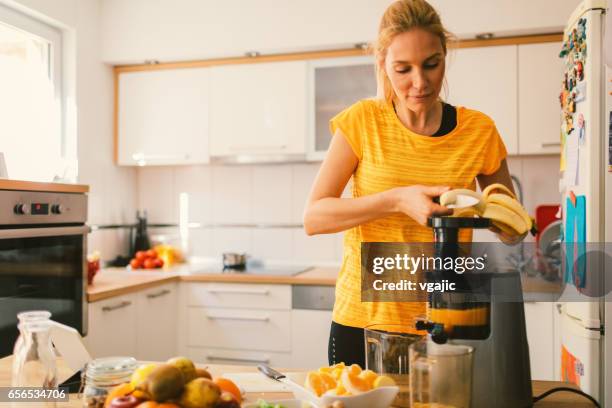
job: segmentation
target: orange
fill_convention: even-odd
[[[374,382],[377,378],[379,374],[377,374],[371,370],[363,370],[359,375],[359,377],[364,379],[369,385],[371,387],[373,387]]]
[[[337,382],[331,374],[323,372],[319,373],[319,374],[322,380],[325,385],[326,391],[332,389],[336,388]]]
[[[126,382],[118,385],[112,388],[107,395],[105,402],[104,407],[109,407],[110,403],[114,398],[124,396],[129,394],[135,389],[131,384]]]
[[[145,401],[136,406],[136,408],[180,408],[180,406],[176,404],[166,402],[160,403],[153,401]]]
[[[348,369],[342,373],[341,380],[343,385],[349,393],[354,395],[369,391],[371,387],[364,379],[353,373]]]
[[[357,364],[352,364],[352,365],[348,367],[349,372],[354,375],[359,375],[362,371],[361,367]]]
[[[324,381],[321,377],[320,373],[313,371],[308,372],[305,384],[305,388],[311,391],[319,397],[327,390],[326,385]]]
[[[222,391],[226,391],[234,396],[238,403],[242,403],[242,397],[241,392],[238,386],[232,381],[226,378],[219,377],[214,380],[215,385],[216,383]]]

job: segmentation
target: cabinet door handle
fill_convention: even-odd
[[[266,322],[270,321],[270,320],[269,316],[261,317],[244,317],[222,316],[215,316],[207,315],[208,320],[225,320],[246,321],[261,321]]]
[[[152,299],[166,295],[170,293],[171,293],[171,291],[166,289],[162,290],[160,292],[147,294],[147,298]]]
[[[561,146],[561,142],[544,142],[546,143],[541,143],[541,147],[543,148],[550,147],[559,147]]]
[[[288,145],[282,144],[280,145],[244,145],[238,146],[240,145],[235,145],[229,146],[229,150],[236,151],[251,151],[256,150],[279,149],[286,149]]]
[[[562,313],[562,309],[563,305],[561,303],[557,303],[555,304],[558,314],[561,314]]]
[[[225,289],[213,288],[215,289],[210,289],[206,290],[210,293],[223,294],[244,294],[261,295],[265,296],[269,295],[270,291],[266,289],[262,290],[252,289]]]
[[[130,301],[124,301],[120,303],[112,306],[106,306],[102,307],[102,311],[105,312],[113,311],[119,309],[124,308],[131,305],[133,303]]]
[[[132,154],[132,159],[140,164],[145,165],[147,161],[164,160],[173,160],[177,159],[182,160],[186,160],[190,159],[190,154],[186,153],[185,154],[167,155],[161,155],[157,154],[155,155],[145,154],[140,152]]]
[[[206,359],[213,361],[222,361],[235,362],[260,363],[267,364],[271,361],[270,360],[269,358],[260,359],[238,358],[234,358],[219,356],[209,355]]]

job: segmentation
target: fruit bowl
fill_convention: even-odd
[[[335,401],[342,401],[345,408],[387,408],[392,404],[399,391],[399,386],[384,386],[367,391],[359,394],[347,396],[329,395],[323,395],[319,397],[312,392],[303,387],[292,387],[293,395],[298,399],[309,401],[319,407],[331,405]],[[306,379],[307,373],[291,373],[286,376],[296,384],[304,384]]]

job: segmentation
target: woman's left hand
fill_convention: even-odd
[[[528,232],[521,234],[510,234],[498,228],[494,225],[492,225],[488,228],[493,232],[494,232],[503,243],[507,245],[513,246],[521,242],[526,236]]]

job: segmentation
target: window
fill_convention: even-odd
[[[63,134],[63,106],[61,79],[61,32],[57,29],[8,7],[0,5],[0,151],[4,154],[9,177],[13,179],[45,181],[51,181],[56,176],[63,177],[67,161],[66,143]]]

